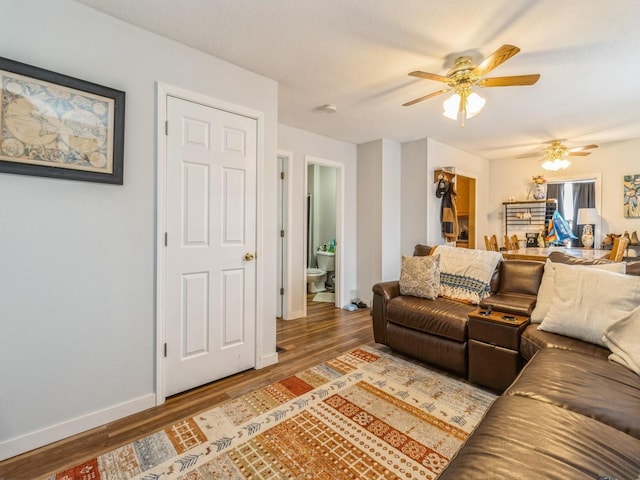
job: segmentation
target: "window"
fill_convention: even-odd
[[[596,208],[596,179],[591,179],[557,182],[549,182],[547,190],[547,197],[557,199],[558,203],[558,212],[569,224],[574,234],[579,239],[571,241],[571,246],[583,246],[580,239],[581,235],[581,226],[576,224],[578,209],[583,208]]]

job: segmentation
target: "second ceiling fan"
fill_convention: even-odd
[[[556,139],[544,143],[549,145],[538,152],[520,155],[515,158],[521,158],[542,157],[543,162],[542,168],[553,171],[564,169],[571,165],[570,161],[565,157],[572,156],[587,156],[592,153],[584,150],[598,148],[598,145],[592,144],[572,148],[568,148],[563,142],[566,142],[566,139]]]
[[[403,106],[409,106],[447,92],[454,91],[454,95],[445,102],[445,117],[456,119],[458,114],[461,114],[463,127],[465,118],[470,118],[478,113],[484,105],[485,100],[471,90],[473,86],[485,87],[522,86],[535,84],[540,77],[540,74],[534,74],[511,76],[484,78],[484,76],[520,51],[518,47],[511,45],[503,45],[477,66],[473,65],[471,56],[461,56],[456,59],[454,67],[449,70],[446,76],[427,72],[417,71],[409,73],[410,76],[442,82],[447,84],[448,88],[443,89],[405,103]]]

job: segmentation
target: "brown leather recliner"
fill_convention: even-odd
[[[381,282],[373,286],[373,306],[372,311],[375,342],[387,345],[393,350],[425,362],[453,372],[465,378],[468,374],[468,314],[478,307],[461,301],[440,297],[432,300],[399,294],[399,281]],[[507,260],[499,263],[491,283],[492,295],[482,302],[483,306],[494,305],[494,308],[517,314],[530,314],[534,307],[537,292],[544,269],[544,262],[518,260]],[[424,245],[416,245],[413,255],[428,255],[432,248]]]

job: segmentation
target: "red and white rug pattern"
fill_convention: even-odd
[[[59,474],[51,476],[46,480],[105,480],[142,479],[146,480],[273,479],[305,479],[322,480],[359,479],[434,479],[455,453],[495,398],[495,394],[368,347],[361,347],[337,358],[227,402],[202,414],[182,421],[154,434],[114,450]]]

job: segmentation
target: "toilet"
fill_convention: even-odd
[[[325,286],[326,278],[326,271],[322,270],[318,268],[307,268],[307,277],[308,293],[313,293],[322,292],[326,290]]]
[[[313,293],[322,292],[326,290],[325,286],[327,278],[327,273],[332,274],[335,269],[335,252],[317,251],[316,256],[318,268],[307,268],[307,278],[308,292]]]

